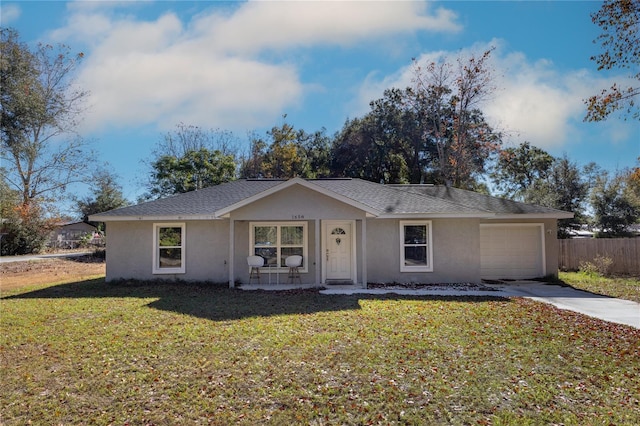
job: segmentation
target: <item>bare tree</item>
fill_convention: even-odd
[[[175,129],[164,134],[162,139],[158,144],[153,154],[156,159],[163,156],[170,156],[179,158],[184,156],[190,152],[195,152],[204,149],[211,151],[219,151],[223,155],[231,155],[236,158],[238,154],[238,138],[230,131],[218,129],[212,129],[206,130],[198,126],[180,123],[175,126]]]
[[[467,58],[459,57],[455,64],[445,61],[428,63],[424,67],[414,60],[414,72],[412,94],[408,99],[414,106],[422,121],[424,141],[436,144],[438,172],[446,185],[471,188],[475,183],[474,176],[484,173],[486,161],[500,149],[500,136],[487,124],[480,108],[482,104],[495,90],[492,69],[490,64],[491,48],[478,57],[473,55]]]
[[[179,123],[174,130],[165,133],[153,152],[150,159],[146,160],[149,171],[143,183],[149,191],[142,196],[142,200],[153,199],[178,193],[201,189],[208,186],[215,185],[235,179],[237,174],[238,148],[238,139],[232,132],[218,129],[205,130],[198,126]]]
[[[51,201],[64,192],[69,184],[83,181],[92,156],[86,149],[86,143],[76,132],[88,93],[74,85],[74,72],[84,54],[71,55],[69,47],[63,45],[55,46],[40,43],[32,52],[26,44],[19,41],[18,33],[12,29],[2,28],[0,42],[1,153],[0,157],[7,166],[1,171],[6,182],[20,192],[22,207],[26,208],[35,203]]]
[[[111,170],[104,166],[95,170],[93,175],[91,187],[91,195],[82,198],[74,197],[77,211],[85,222],[89,222],[88,218],[90,215],[107,211],[128,205],[129,201],[124,198],[121,185],[117,182],[118,176],[114,174]]]

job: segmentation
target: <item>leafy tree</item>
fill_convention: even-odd
[[[592,21],[601,28],[603,32],[597,39],[605,51],[590,58],[598,64],[598,70],[622,69],[631,71],[630,79],[635,80],[637,84],[622,88],[615,83],[608,89],[603,90],[600,94],[592,96],[586,100],[587,110],[586,121],[599,121],[604,120],[615,111],[624,110],[635,119],[640,118],[640,111],[635,103],[640,91],[640,0],[605,0],[598,12],[592,15]]]
[[[266,153],[263,163],[262,172],[264,177],[274,178],[309,177],[310,171],[309,165],[301,141],[306,135],[303,130],[297,131],[290,125],[285,123],[280,127],[274,127],[267,133],[272,141]]]
[[[2,224],[6,221],[8,217],[12,216],[16,207],[16,206],[20,204],[20,192],[16,190],[11,188],[0,174],[0,229],[2,228]]]
[[[123,197],[122,188],[116,181],[116,177],[106,169],[96,171],[91,189],[92,195],[86,197],[81,199],[76,199],[76,205],[78,210],[82,217],[82,221],[89,222],[88,217],[93,214],[99,213],[126,206],[130,203]]]
[[[374,149],[375,146],[368,134],[368,126],[366,118],[357,118],[350,120],[348,119],[342,129],[335,137],[331,153],[332,163],[331,168],[333,176],[353,177],[362,178],[373,181],[384,181],[383,173],[379,172],[379,168],[372,165],[374,158],[376,157]]]
[[[524,202],[536,204],[574,213],[575,217],[571,219],[562,219],[558,221],[558,238],[568,238],[572,229],[578,224],[586,222],[584,205],[589,191],[589,183],[581,176],[590,174],[594,165],[589,165],[581,170],[575,163],[571,162],[566,155],[555,159],[545,178],[536,180],[524,195]]]
[[[332,149],[332,171],[334,175],[339,176],[355,177],[377,182],[390,183],[404,183],[408,182],[409,173],[405,157],[393,134],[385,133],[380,124],[372,112],[361,119],[348,120],[343,128],[336,137]]]
[[[258,136],[253,136],[250,143],[250,155],[242,164],[240,175],[246,178],[289,178],[293,177],[314,178],[328,176],[330,172],[330,140],[325,134],[325,128],[313,133],[308,133],[302,129],[296,130],[292,125],[285,122],[280,126],[275,126],[267,132],[267,138],[264,139]]]
[[[629,197],[633,200],[635,204],[640,205],[640,157],[638,157],[638,162],[639,166],[631,169],[628,173],[626,179],[626,184]]]
[[[623,171],[617,173],[611,178],[606,171],[597,177],[596,181],[591,193],[591,202],[594,212],[594,226],[599,229],[597,237],[622,237],[630,235],[626,227],[636,222],[640,216],[640,205],[635,195],[635,188],[632,188],[629,184],[632,171]]]
[[[331,162],[330,152],[331,146],[331,140],[326,134],[326,129],[322,127],[322,129],[310,134],[304,133],[302,140],[302,146],[309,165],[309,178],[317,178],[330,176],[331,172],[330,168]]]
[[[511,147],[501,150],[493,171],[491,177],[496,186],[506,197],[518,200],[523,201],[526,195],[527,191],[539,181],[546,179],[551,169],[555,159],[545,151],[532,145],[528,142],[524,142],[516,147]]]
[[[42,205],[35,201],[31,201],[28,205],[20,202],[6,212],[7,216],[3,216],[2,233],[0,248],[0,255],[20,255],[36,253],[41,251],[48,240],[50,233],[55,227],[55,220],[48,217]]]
[[[385,90],[383,98],[370,102],[371,109],[364,117],[347,121],[336,137],[332,149],[332,171],[334,175],[358,177],[378,182],[403,183],[419,183],[427,181],[470,189],[480,189],[479,178],[484,173],[487,162],[495,153],[500,143],[500,138],[486,122],[480,109],[456,109],[461,102],[450,85],[459,83],[449,74],[445,75],[451,64],[430,64],[425,73],[417,70],[419,80],[418,88],[396,89]],[[475,106],[475,102],[460,89],[465,104]]]
[[[502,136],[488,125],[480,108],[482,102],[493,90],[492,76],[489,61],[491,50],[478,57],[458,58],[456,65],[449,62],[432,62],[423,67],[414,60],[414,86],[404,90],[394,89],[386,90],[383,97],[370,103],[371,110],[364,118],[347,121],[336,137],[332,151],[334,174],[360,177],[374,181],[419,183],[426,181],[469,189],[481,189],[480,179],[485,173],[491,158],[499,152]]]
[[[370,110],[364,117],[347,121],[340,132],[336,135],[332,149],[332,172],[336,175],[358,177],[376,182],[399,183],[420,183],[428,180],[433,182],[433,177],[430,173],[430,166],[435,153],[435,146],[422,138],[422,124],[413,105],[407,105],[407,98],[413,96],[413,92],[409,89],[402,90],[393,88],[385,90],[383,97],[370,103]]]
[[[254,135],[250,138],[249,157],[243,159],[240,169],[240,176],[244,178],[263,178],[263,163],[265,158],[268,145],[263,139]]]
[[[152,172],[149,187],[150,191],[149,198],[160,198],[165,196],[197,190],[227,182],[235,179],[236,163],[233,155],[224,155],[220,150],[212,151],[202,148],[196,151],[188,151],[181,157],[166,155],[162,156],[152,163]]]
[[[85,180],[92,154],[86,150],[86,143],[75,132],[88,92],[78,89],[73,80],[73,74],[84,54],[71,55],[69,47],[62,45],[55,47],[41,43],[32,52],[26,44],[19,41],[18,32],[3,27],[0,31],[0,94],[1,105],[0,118],[1,144],[0,158],[7,166],[1,171],[7,183],[20,192],[24,210],[30,212],[26,215],[31,217],[39,208],[28,209],[29,204],[56,200],[64,192],[69,184]]]
[[[429,162],[433,155],[433,146],[426,144],[421,136],[423,131],[419,117],[415,110],[407,105],[407,98],[413,96],[410,89],[401,90],[393,88],[385,90],[383,98],[374,101],[370,103],[371,110],[369,114],[372,122],[372,135],[378,148],[379,160],[386,182],[401,183],[420,183],[424,181],[429,168]]]
[[[197,126],[179,123],[175,129],[164,134],[154,150],[149,165],[150,170],[147,183],[148,192],[143,196],[141,200],[158,198],[166,196],[200,189],[235,179],[238,155],[237,138],[230,132],[218,129],[205,130]]]
[[[494,90],[492,71],[490,65],[491,49],[478,57],[458,58],[456,65],[449,62],[432,62],[423,67],[414,59],[414,85],[407,99],[408,104],[413,105],[420,119],[422,128],[422,137],[425,143],[434,145],[436,155],[433,165],[437,182],[456,187],[472,189],[477,186],[478,178],[485,173],[489,159],[499,152],[502,137],[486,123],[480,106]]]

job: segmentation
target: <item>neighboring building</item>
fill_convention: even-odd
[[[52,232],[50,238],[49,246],[58,248],[71,249],[79,247],[82,239],[86,234],[91,234],[92,238],[97,229],[94,225],[81,221],[72,221],[70,222],[65,222],[57,224],[56,228]]]
[[[230,286],[249,282],[250,270],[246,260],[249,255],[259,255],[265,259],[261,282],[286,282],[285,257],[292,255],[304,256],[300,271],[302,284],[351,283],[364,286],[368,283],[439,283],[478,282],[482,279],[525,279],[557,274],[558,264],[557,219],[574,217],[572,213],[498,198],[458,189],[431,185],[382,185],[358,179],[328,179],[308,180],[294,178],[289,180],[239,180],[200,190],[93,215],[89,220],[106,223],[108,236],[107,249],[107,280],[124,279],[179,279],[189,281],[228,282]]]

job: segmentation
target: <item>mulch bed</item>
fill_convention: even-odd
[[[471,283],[368,283],[368,288],[373,289],[408,289],[415,290],[419,289],[424,290],[441,290],[454,289],[460,291],[499,291],[498,289],[481,284]]]

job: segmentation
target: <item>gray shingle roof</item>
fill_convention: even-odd
[[[383,185],[358,179],[320,179],[306,181],[306,186],[347,201],[351,200],[355,204],[366,207],[369,212],[377,216],[389,217],[414,215],[419,216],[466,216],[479,217],[508,214],[522,214],[552,216],[560,215],[566,217],[566,213],[544,207],[525,204],[458,189],[428,185]],[[269,190],[275,190],[287,181],[281,180],[239,180],[208,188],[122,208],[92,216],[93,220],[101,221],[116,220],[120,218],[153,218],[172,217],[213,218],[221,210],[233,210],[235,205]]]
[[[237,180],[197,191],[193,191],[118,209],[95,215],[102,217],[111,217],[134,216],[140,217],[151,216],[159,217],[166,216],[213,216],[216,211],[229,206],[281,184],[282,180],[257,180],[253,181]]]
[[[392,185],[395,187],[404,191],[431,196],[437,198],[473,208],[477,210],[499,214],[559,214],[566,213],[559,210],[537,205],[523,203],[456,188],[432,185]]]
[[[344,180],[315,180],[313,183],[327,190],[341,195],[366,205],[384,215],[399,215],[431,213],[436,214],[471,214],[478,213],[477,209],[453,203],[448,200],[432,196],[428,194],[421,194],[402,190],[402,188],[389,185],[383,185],[358,179],[346,179]]]

